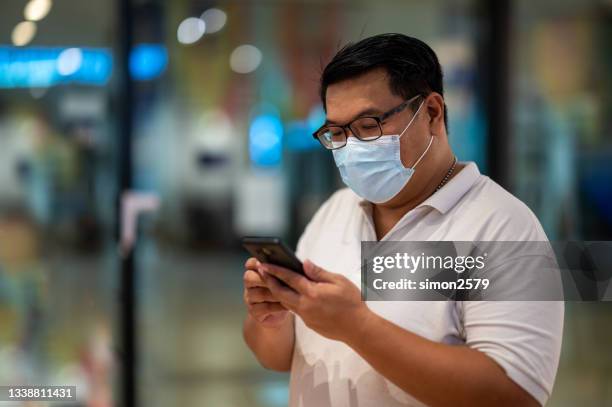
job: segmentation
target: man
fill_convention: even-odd
[[[290,373],[290,406],[334,406],[528,406],[543,405],[550,396],[559,359],[563,320],[562,302],[441,301],[363,302],[360,295],[360,241],[547,241],[546,236],[534,215],[524,204],[480,172],[474,163],[457,162],[448,142],[441,69],[435,53],[423,42],[400,34],[387,34],[368,38],[340,50],[323,71],[320,94],[326,110],[326,124],[314,135],[331,151],[348,188],[336,192],[317,212],[298,243],[297,254],[304,262],[306,278],[288,270],[251,259],[246,262],[244,298],[249,312],[244,324],[244,339],[264,367]]]

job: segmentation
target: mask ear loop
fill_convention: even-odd
[[[412,169],[415,169],[416,167],[420,162],[429,150],[433,142],[434,135],[433,137],[433,134],[430,138],[429,144],[425,150],[418,159],[412,167]],[[402,137],[405,132],[412,123],[417,116],[420,110],[424,103],[424,99],[419,106],[413,117],[406,127],[402,132],[399,137],[400,138]]]
[[[413,122],[417,116],[422,106],[423,106],[424,100],[423,100],[419,106],[413,117],[399,136],[400,139]]]
[[[428,145],[424,152],[421,155],[416,162],[412,167],[412,169],[415,169],[416,167],[429,150],[433,142],[434,137],[433,134],[430,138],[429,144]]]

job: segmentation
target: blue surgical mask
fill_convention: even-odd
[[[354,137],[349,137],[345,146],[332,152],[344,183],[358,195],[368,201],[375,203],[384,203],[395,197],[409,181],[414,173],[416,167],[428,151],[433,141],[432,135],[426,149],[411,168],[404,167],[400,154],[400,139],[417,116],[424,102],[422,102],[412,119],[399,135],[384,135],[374,141],[362,141]]]

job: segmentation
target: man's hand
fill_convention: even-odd
[[[262,264],[255,258],[249,258],[245,264],[246,270],[243,277],[244,283],[244,292],[243,297],[249,313],[255,320],[263,326],[269,328],[274,328],[280,326],[284,322],[288,315],[288,311],[271,292],[261,275],[257,270]]]
[[[331,339],[345,341],[355,332],[361,321],[369,315],[370,311],[361,299],[360,291],[352,282],[342,275],[326,271],[309,261],[304,261],[304,270],[308,278],[285,268],[269,264],[261,264],[258,270],[262,272],[263,280],[274,298],[278,300],[283,306],[299,315],[306,325],[320,334]],[[285,282],[288,286],[283,286],[276,278]]]

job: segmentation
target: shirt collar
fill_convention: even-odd
[[[439,212],[443,214],[447,213],[472,187],[481,175],[475,162],[460,162],[460,164],[465,164],[465,167],[454,176],[450,181],[415,208],[426,207],[430,207],[435,209]],[[361,198],[358,205],[367,213],[371,215],[371,203]]]
[[[424,201],[418,206],[429,206],[444,214],[457,204],[462,197],[471,189],[481,175],[475,162],[461,162],[466,166],[454,176],[450,181]]]

